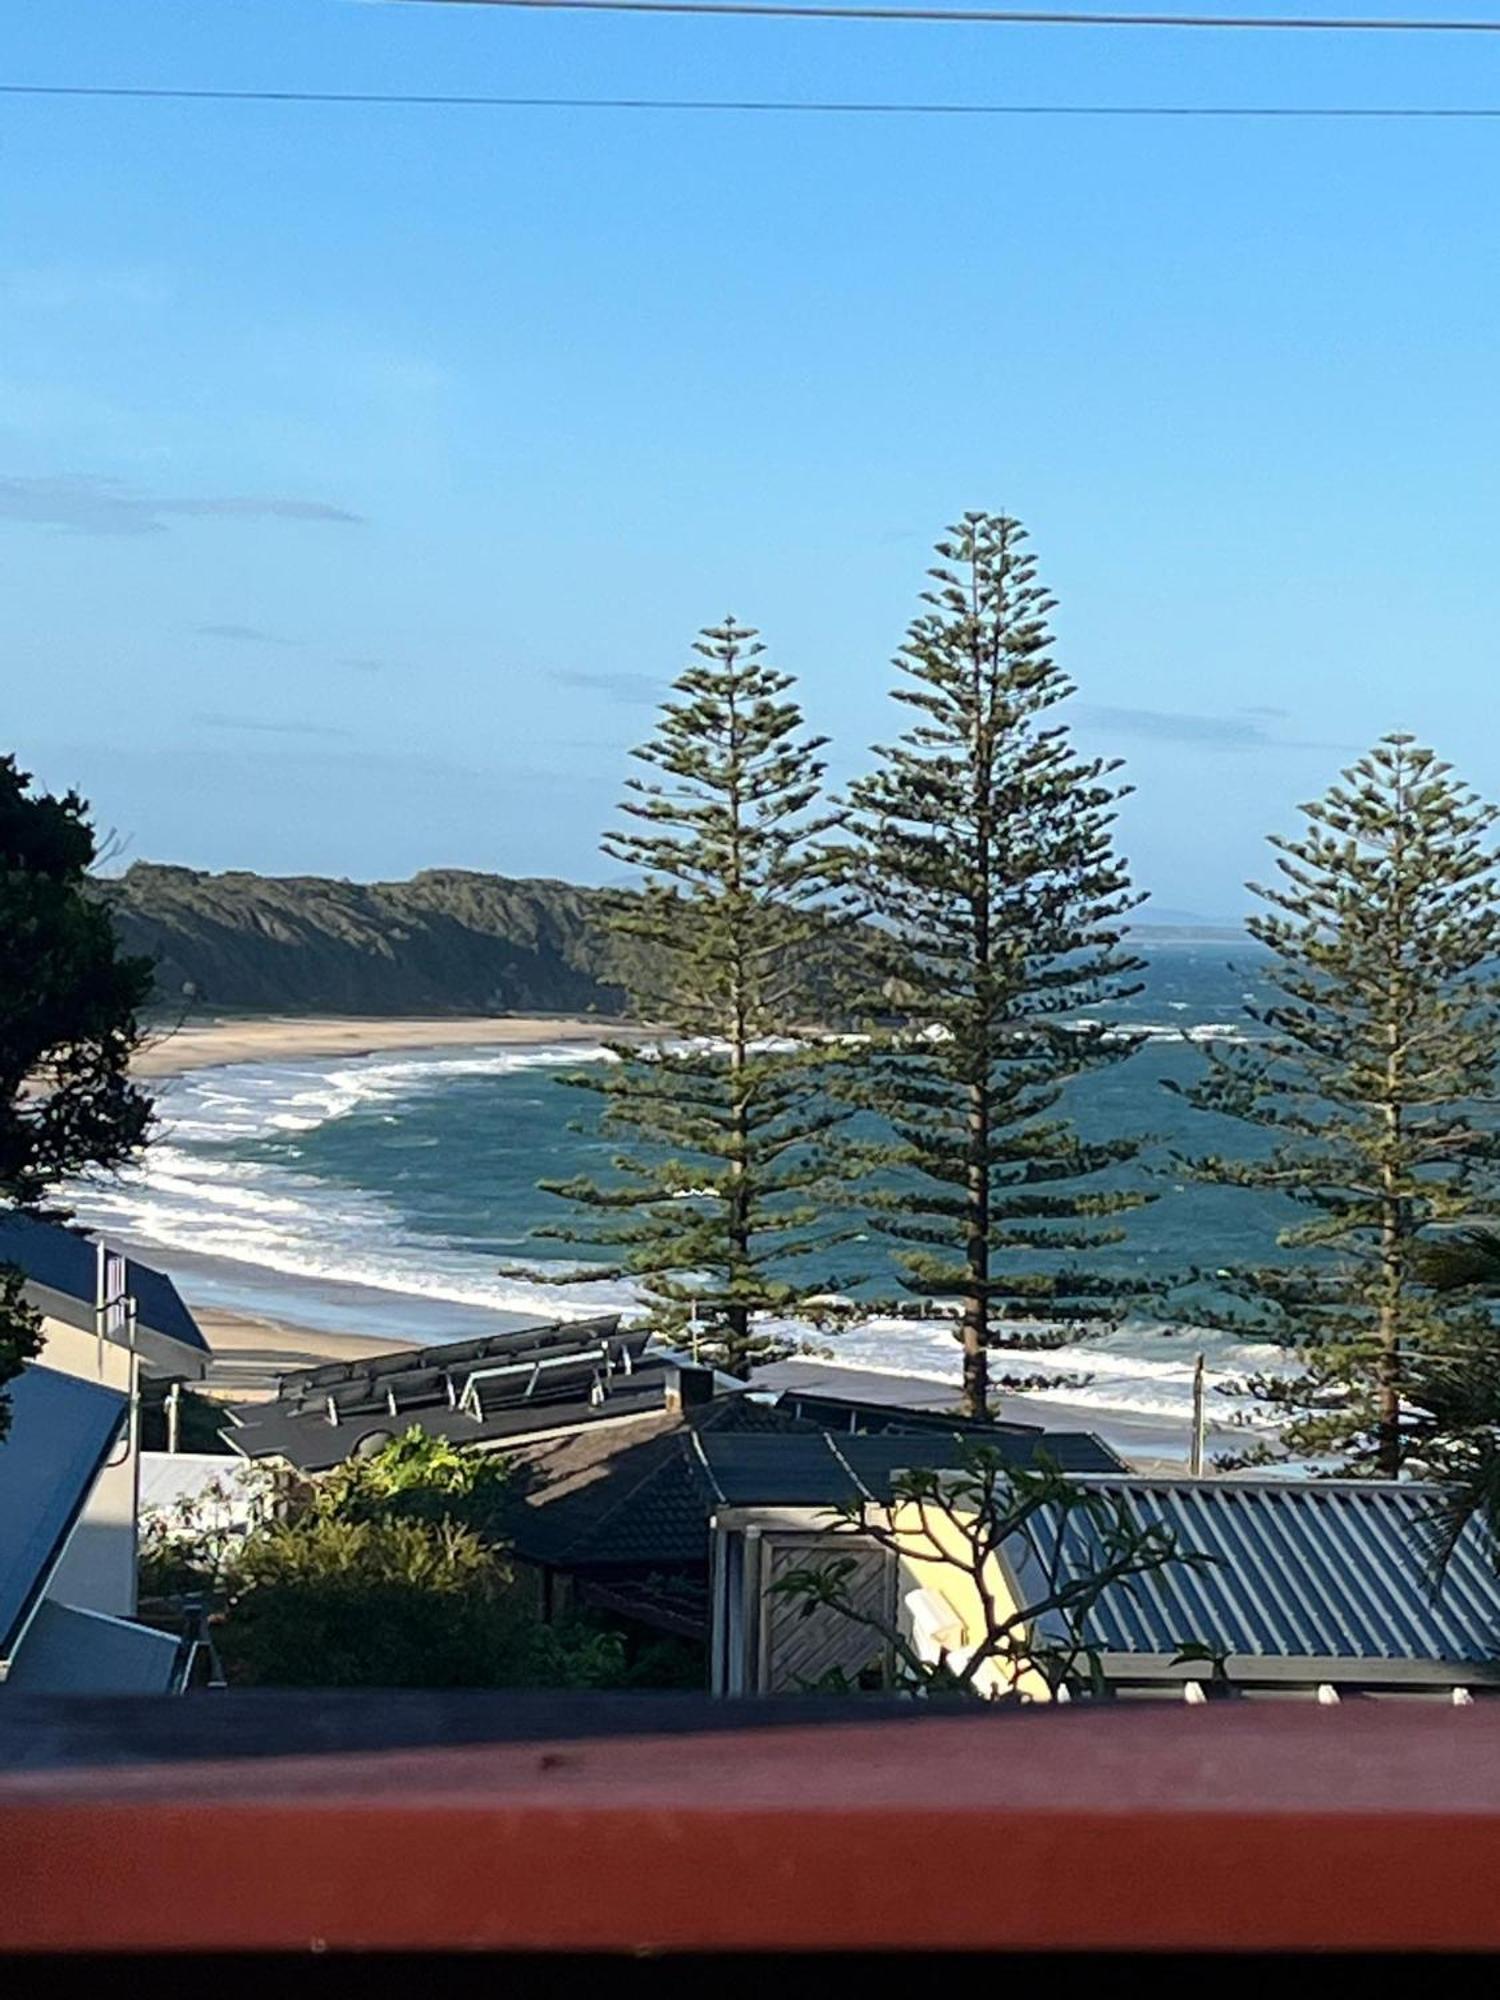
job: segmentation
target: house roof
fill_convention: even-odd
[[[692,1564],[706,1559],[707,1521],[713,1498],[696,1439],[727,1434],[782,1433],[803,1428],[798,1420],[743,1395],[731,1395],[680,1413],[665,1413],[630,1424],[551,1440],[512,1455],[532,1481],[512,1527],[518,1552],[529,1559],[562,1566],[608,1567]]]
[[[1063,1472],[1091,1472],[1117,1462],[1089,1433],[1039,1431],[1019,1433],[988,1428],[978,1438],[969,1430],[913,1434],[886,1432],[872,1436],[820,1433],[770,1440],[753,1437],[705,1438],[704,1451],[717,1503],[726,1506],[837,1506],[854,1499],[887,1500],[897,1473],[919,1467],[941,1470],[962,1467],[977,1444],[996,1450],[1006,1466],[1034,1466],[1044,1454]]]
[[[963,1392],[959,1380],[906,1374],[799,1354],[755,1369],[751,1388],[797,1399],[826,1398],[870,1409],[892,1407],[906,1415],[929,1414],[947,1419],[952,1423],[966,1422],[957,1415]],[[1010,1428],[1040,1428],[1034,1424],[1013,1422],[1004,1416],[1004,1400],[996,1398],[1003,1422]]]
[[[127,1398],[121,1392],[32,1363],[6,1386],[11,1406],[10,1430],[0,1445],[0,1660],[8,1659],[16,1648],[56,1566],[101,1467],[110,1452],[127,1415]]]
[[[646,1331],[620,1332],[617,1315],[588,1321],[556,1323],[461,1342],[403,1350],[352,1363],[327,1364],[283,1375],[274,1400],[230,1405],[228,1441],[247,1458],[278,1458],[311,1473],[338,1465],[356,1449],[414,1427],[461,1445],[499,1446],[543,1433],[608,1427],[619,1420],[661,1414],[680,1371],[676,1357],[648,1348]]]
[[[885,1400],[875,1400],[854,1396],[804,1391],[789,1387],[777,1393],[777,1405],[828,1430],[856,1434],[936,1432],[943,1433],[963,1432],[979,1436],[1001,1433],[1036,1437],[1044,1426],[964,1417],[942,1407],[914,1407]]]
[[[92,1312],[97,1300],[99,1245],[95,1239],[74,1228],[7,1209],[0,1210],[0,1262],[19,1266],[28,1280],[69,1297]],[[126,1259],[126,1289],[136,1301],[141,1328],[206,1354],[206,1341],[170,1277],[135,1260]]]
[[[6,1699],[20,1693],[111,1695],[166,1694],[180,1692],[181,1647],[174,1636],[131,1621],[44,1600],[37,1608],[7,1673]]]
[[[830,1434],[780,1408],[740,1397],[715,1402],[624,1458],[605,1488],[613,1503],[566,1517],[570,1533],[550,1541],[544,1551],[517,1538],[521,1553],[566,1567],[596,1569],[698,1564],[707,1560],[710,1516],[721,1506],[794,1505],[833,1507],[858,1498],[888,1499],[894,1474],[917,1465],[945,1468],[962,1464],[975,1439],[967,1432],[851,1436]],[[987,1434],[1011,1464],[1032,1464],[1044,1446],[1065,1462],[1076,1456],[1082,1468],[1094,1465],[1093,1441],[1082,1433]]]
[[[1080,1482],[1145,1526],[1159,1525],[1174,1533],[1180,1548],[1212,1558],[1202,1566],[1175,1565],[1106,1591],[1088,1614],[1084,1638],[1105,1653],[1159,1659],[1175,1657],[1185,1642],[1195,1642],[1240,1660],[1493,1663],[1500,1652],[1500,1580],[1477,1527],[1462,1536],[1440,1591],[1433,1591],[1423,1526],[1437,1495],[1433,1487],[1375,1482],[1095,1479]],[[1078,1509],[1063,1524],[1064,1568],[1073,1576],[1087,1571],[1098,1552],[1100,1525]],[[1052,1546],[1059,1520],[1045,1513],[1027,1548],[1008,1552],[1022,1568]]]

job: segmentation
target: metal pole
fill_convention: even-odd
[[[1205,1424],[1205,1357],[1200,1353],[1195,1360],[1193,1379],[1193,1410],[1189,1468],[1190,1476],[1198,1478],[1203,1476]]]
[[[180,1435],[181,1382],[175,1380],[169,1388],[166,1400],[167,1452],[174,1456],[179,1452]]]

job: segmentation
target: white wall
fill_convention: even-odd
[[[137,1507],[139,1464],[135,1411],[128,1427],[99,1476],[46,1592],[50,1599],[85,1610],[121,1617],[134,1616],[137,1600]],[[38,1359],[46,1366],[75,1377],[100,1382],[130,1395],[132,1388],[132,1357],[126,1348],[107,1340],[101,1345],[95,1336],[43,1311],[43,1346]]]

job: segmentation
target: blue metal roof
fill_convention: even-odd
[[[127,1415],[127,1397],[118,1391],[35,1364],[28,1366],[6,1387],[12,1408],[10,1431],[0,1443],[0,1659],[8,1658],[18,1634],[45,1586],[77,1517]]]
[[[18,1266],[29,1279],[75,1299],[92,1309],[97,1298],[97,1245],[95,1240],[72,1228],[38,1219],[14,1210],[0,1210],[0,1262]],[[127,1289],[137,1302],[141,1325],[203,1353],[208,1351],[205,1339],[169,1276],[133,1260],[127,1260]]]
[[[1500,1582],[1477,1527],[1467,1530],[1435,1595],[1423,1527],[1437,1493],[1429,1486],[1369,1482],[1172,1480],[1087,1478],[1077,1483],[1123,1506],[1137,1524],[1170,1529],[1180,1548],[1212,1558],[1202,1566],[1175,1565],[1109,1588],[1087,1614],[1085,1642],[1107,1653],[1171,1658],[1188,1641],[1244,1658],[1493,1663],[1500,1654]],[[1096,1564],[1100,1529],[1084,1509],[1067,1514],[1063,1528],[1064,1574],[1085,1574]],[[1030,1530],[1031,1548],[1020,1552],[1020,1569],[1053,1546],[1058,1524],[1055,1510]]]

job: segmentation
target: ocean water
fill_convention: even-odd
[[[296,1323],[436,1342],[543,1316],[571,1317],[630,1302],[627,1289],[603,1280],[556,1288],[546,1276],[576,1268],[580,1252],[537,1234],[567,1206],[537,1190],[537,1180],[606,1168],[612,1147],[597,1134],[593,1094],[564,1087],[560,1077],[606,1055],[575,1047],[438,1051],[230,1066],[167,1080],[159,1090],[159,1135],[143,1167],[114,1182],[74,1190],[79,1217],[176,1271],[189,1295],[205,1303],[280,1314]],[[1194,1355],[1206,1349],[1212,1378],[1224,1384],[1266,1353],[1163,1326],[1169,1276],[1183,1269],[1269,1256],[1288,1211],[1276,1200],[1186,1182],[1173,1156],[1250,1146],[1254,1135],[1192,1110],[1162,1086],[1202,1070],[1204,1043],[1254,1032],[1243,1011],[1261,985],[1253,947],[1221,944],[1155,945],[1143,992],[1115,1012],[1148,1039],[1133,1057],[1074,1086],[1068,1107],[1085,1134],[1151,1133],[1146,1180],[1158,1199],[1125,1220],[1126,1241],[1106,1253],[1109,1262],[1161,1289],[1143,1301],[1139,1321],[1084,1347],[1019,1354],[1000,1365],[1058,1377],[1057,1401],[1176,1423],[1185,1413]],[[836,1340],[840,1361],[955,1379],[958,1360],[951,1330],[940,1324],[874,1319]],[[838,1253],[837,1288],[890,1297],[896,1290],[885,1246],[873,1235]],[[1094,1378],[1085,1386],[1066,1383],[1081,1368]]]

